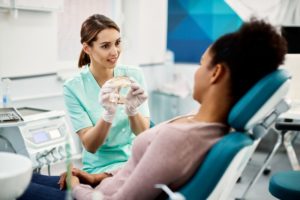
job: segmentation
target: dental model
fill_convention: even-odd
[[[126,98],[126,96],[129,90],[129,87],[131,84],[130,78],[126,76],[117,76],[119,77],[114,77],[111,81],[111,82],[115,88],[114,92],[111,93],[110,96],[109,100],[114,103],[121,104],[125,104]]]

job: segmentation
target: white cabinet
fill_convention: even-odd
[[[41,12],[42,11],[44,12],[61,11],[63,10],[63,5],[64,1],[62,0],[0,0],[0,8],[5,9],[16,9],[32,11],[37,11]]]

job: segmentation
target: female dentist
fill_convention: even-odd
[[[80,56],[78,66],[83,70],[77,75],[64,83],[64,94],[65,102],[73,127],[80,138],[84,148],[82,158],[83,166],[83,170],[92,174],[104,172],[110,172],[122,166],[128,159],[131,153],[131,148],[133,140],[138,134],[149,128],[149,111],[146,94],[142,88],[145,88],[145,81],[141,70],[135,67],[117,66],[116,64],[121,52],[121,40],[119,27],[110,19],[104,15],[96,14],[91,16],[83,22],[81,29],[81,36],[82,50]],[[132,82],[130,90],[126,97],[126,101],[123,107],[109,101],[109,93],[115,89],[113,84],[109,80],[117,76],[129,76]]]

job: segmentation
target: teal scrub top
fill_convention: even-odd
[[[83,170],[89,173],[98,173],[111,171],[123,165],[127,161],[131,154],[131,147],[135,136],[130,127],[128,116],[125,114],[124,106],[120,105],[117,109],[111,128],[103,145],[99,147],[95,153],[90,153],[83,148],[82,156]],[[101,119],[104,109],[100,104],[98,100],[98,95],[101,89],[91,72],[89,66],[85,66],[79,74],[64,83],[64,97],[66,106],[75,132],[77,132],[82,129],[93,126]],[[117,66],[114,70],[114,76],[127,76],[136,81],[146,92],[145,80],[141,69],[137,67]],[[137,110],[145,117],[149,117],[148,101],[145,101]]]

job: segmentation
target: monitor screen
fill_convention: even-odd
[[[282,36],[287,40],[288,44],[288,53],[291,54],[300,53],[300,26],[284,26],[281,28]]]
[[[49,137],[47,133],[48,132],[42,131],[38,132],[37,132],[33,134],[33,139],[35,143],[40,143],[45,142],[49,140]]]

